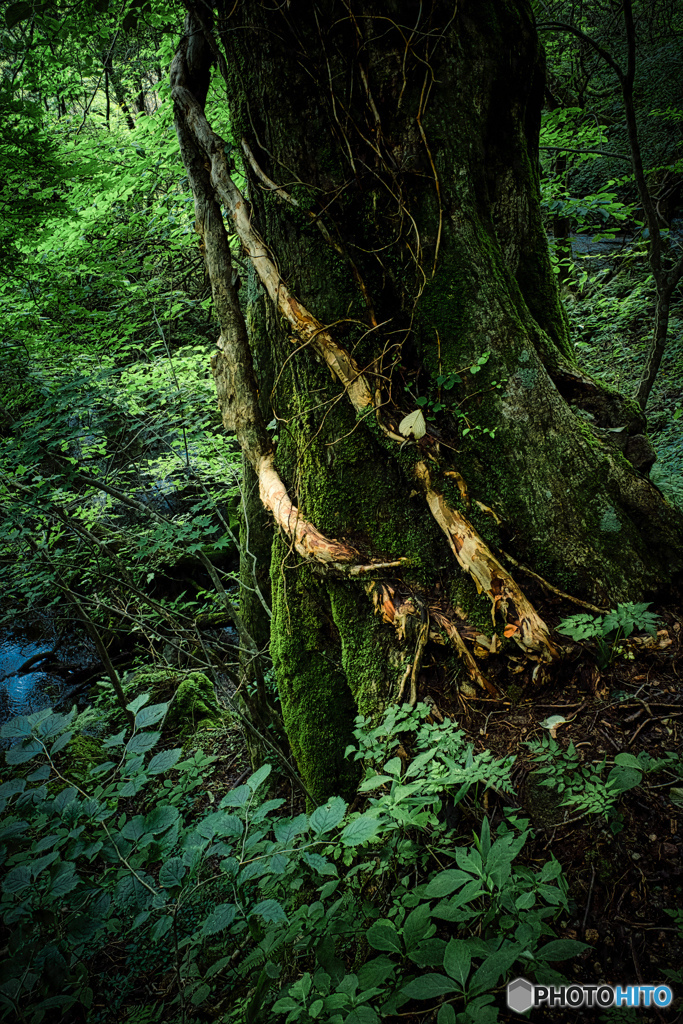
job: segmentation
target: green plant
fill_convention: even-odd
[[[440,374],[436,377],[435,386],[431,387],[428,395],[414,398],[415,404],[423,413],[427,420],[434,421],[440,412],[448,412],[460,422],[462,436],[466,436],[473,431],[495,438],[495,428],[488,428],[468,417],[462,407],[468,400],[492,390],[502,390],[503,382],[494,378],[486,387],[467,395],[458,402],[450,393],[454,387],[463,382],[461,375],[468,373],[472,375],[479,373],[488,362],[491,355],[490,351],[485,351],[475,362],[459,370]],[[411,394],[412,390],[410,385],[406,385],[405,390]],[[415,432],[415,430],[404,431],[402,423],[401,432]],[[409,415],[403,422],[411,421]],[[449,393],[448,397],[443,395],[444,391]],[[416,417],[415,412],[411,416]]]
[[[616,609],[600,616],[594,616],[587,613],[582,613],[567,617],[558,624],[557,631],[578,642],[586,640],[596,640],[599,667],[605,667],[619,656],[627,656],[627,649],[619,642],[626,639],[636,630],[644,631],[655,637],[659,618],[655,613],[647,611],[651,603],[639,603],[625,602],[617,605]]]
[[[666,909],[665,912],[672,920],[677,930],[678,941],[683,943],[683,909],[679,907],[671,909]],[[683,983],[683,968],[674,970],[666,969],[662,972],[667,979],[679,984]]]
[[[75,713],[56,715],[49,709],[4,725],[1,736],[13,742],[5,757],[15,775],[0,788],[0,858],[5,872],[0,908],[11,937],[0,977],[0,1009],[4,1018],[38,1022],[54,1007],[65,1013],[77,1004],[88,1019],[102,985],[93,964],[110,941],[127,943],[131,976],[112,980],[118,993],[110,1002],[119,1019],[128,993],[133,1000],[135,970],[164,969],[174,980],[156,1009],[188,1021],[202,1008],[247,1019],[323,1020],[331,1024],[378,1021],[409,1001],[448,996],[440,1021],[497,1019],[490,992],[514,966],[541,979],[556,977],[548,965],[584,947],[554,939],[548,921],[566,907],[566,887],[556,860],[535,871],[516,863],[529,834],[527,821],[508,816],[492,837],[485,819],[471,849],[446,839],[440,808],[449,791],[461,802],[480,785],[506,786],[510,765],[474,755],[456,728],[424,721],[426,707],[391,709],[384,722],[371,730],[359,719],[355,752],[366,764],[368,808],[351,814],[345,801],[336,796],[310,814],[281,817],[282,799],[267,799],[262,790],[271,770],[267,764],[207,811],[187,802],[211,759],[200,753],[183,761],[179,749],[154,752],[168,704],[150,705],[146,694],[128,704],[136,723],[101,744],[109,759],[86,772],[73,772],[69,756]],[[386,758],[411,739],[416,753],[411,765],[399,774]],[[217,1005],[216,991],[229,993]]]
[[[564,751],[552,736],[545,736],[538,740],[531,740],[526,744],[532,754],[535,773],[542,777],[540,785],[554,789],[563,799],[560,806],[573,806],[580,814],[601,815],[607,820],[612,819],[610,825],[613,834],[621,831],[624,825],[616,809],[622,794],[640,785],[644,774],[665,769],[678,777],[682,767],[679,755],[669,751],[663,759],[652,759],[645,751],[636,756],[625,751],[616,755],[613,765],[605,776],[607,757],[597,764],[584,764],[572,741]]]

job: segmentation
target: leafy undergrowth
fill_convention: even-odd
[[[387,1021],[490,1024],[518,1019],[505,1008],[505,980],[520,975],[543,983],[564,977],[583,984],[670,983],[680,995],[683,797],[679,731],[683,710],[680,691],[681,619],[670,613],[650,633],[597,627],[613,642],[602,662],[591,638],[566,642],[566,659],[542,680],[527,667],[509,678],[507,701],[463,701],[445,689],[425,693],[418,708],[392,707],[381,724],[358,720],[355,744],[347,751],[361,769],[359,796],[350,808],[339,796],[307,813],[297,793],[265,767],[251,774],[231,733],[204,731],[192,749],[167,748],[174,741],[160,730],[167,707],[135,699],[136,730],[123,730],[103,745],[110,761],[75,771],[69,753],[74,720],[45,711],[5,726],[10,776],[0,790],[5,960],[0,980],[4,1019],[34,1021],[254,1021],[366,1024]],[[579,1020],[556,1009],[534,1020]],[[593,1020],[620,1019],[596,1011]],[[655,1010],[640,1019],[657,1021]]]
[[[636,984],[666,978],[680,998],[683,933],[672,914],[683,905],[683,784],[679,777],[683,705],[680,682],[682,620],[678,613],[667,615],[655,637],[636,635],[621,642],[619,655],[601,670],[582,644],[568,644],[566,660],[539,693],[520,683],[520,700],[492,710],[490,704],[468,703],[468,733],[496,755],[519,754],[513,776],[517,798],[531,820],[535,838],[529,850],[531,858],[545,858],[550,851],[562,864],[569,886],[571,911],[561,919],[559,935],[586,940],[590,948],[573,963],[569,973],[578,983]],[[555,1010],[548,1020],[563,1020],[561,1013]],[[676,1012],[670,1007],[666,1019],[676,1019]],[[659,1019],[653,1010],[641,1019]]]
[[[564,296],[579,360],[590,373],[626,394],[633,394],[641,373],[654,324],[655,292],[647,261],[647,254],[643,243],[625,243],[620,250],[613,242],[611,252],[598,251],[575,257],[576,287]],[[678,287],[671,302],[668,340],[659,373],[647,406],[648,432],[657,454],[657,460],[650,477],[674,503],[683,509],[683,289]],[[680,253],[680,222],[675,222],[679,227],[672,240],[674,251]]]

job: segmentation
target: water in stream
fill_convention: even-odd
[[[61,639],[56,654],[61,671],[49,671],[56,666],[47,664],[44,671],[40,663],[22,673],[18,671],[30,658],[41,653],[50,653],[57,643],[59,637],[42,624],[38,627],[17,626],[0,634],[0,724],[18,715],[30,714],[55,703],[58,699],[68,696],[70,688],[68,678],[62,666],[72,665],[80,667],[92,660],[92,655],[82,637],[70,636]]]

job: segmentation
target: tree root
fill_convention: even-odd
[[[532,570],[519,562],[506,552],[501,551],[504,557],[513,565],[536,580],[544,589],[579,607],[581,607],[600,615],[604,615],[610,609],[606,608],[601,608],[589,602],[587,602],[568,594],[555,587]]]
[[[421,461],[415,468],[416,477],[423,489],[433,517],[444,533],[455,556],[462,568],[472,576],[478,591],[486,593],[492,603],[492,620],[495,624],[495,612],[499,611],[513,629],[509,634],[525,652],[545,661],[555,660],[560,655],[550,641],[548,628],[509,573],[504,569],[468,521],[456,511],[449,507],[444,498],[433,487],[427,465]]]
[[[412,597],[396,598],[394,589],[386,583],[377,585],[373,582],[366,587],[367,593],[371,595],[376,612],[381,615],[386,623],[394,626],[400,639],[406,636],[406,619],[420,617],[421,621],[416,646],[416,655],[406,668],[399,687],[397,702],[402,702],[409,678],[411,682],[411,705],[417,701],[417,682],[425,647],[429,638],[443,645],[445,635],[461,659],[472,682],[492,697],[499,697],[498,691],[480,669],[464,641],[450,614],[437,604],[418,606],[417,600]]]

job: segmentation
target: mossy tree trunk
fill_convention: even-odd
[[[172,75],[178,121],[204,159],[204,174],[251,263],[247,318],[255,379],[269,388],[269,404],[278,425],[275,457],[254,410],[235,383],[244,354],[234,330],[235,293],[221,319],[222,334],[214,367],[226,425],[235,430],[278,525],[271,558],[272,607],[271,648],[290,745],[309,789],[320,797],[353,785],[343,754],[357,713],[371,714],[391,700],[453,685],[447,657],[463,665],[461,685],[500,691],[491,681],[493,659],[479,664],[476,657],[509,643],[537,662],[552,662],[558,655],[542,618],[504,567],[505,551],[559,588],[603,606],[672,588],[683,563],[680,519],[626,457],[647,448],[644,416],[635,404],[595,382],[576,365],[567,322],[549,263],[539,204],[537,144],[544,85],[543,59],[526,0],[462,0],[454,2],[303,2],[270,6],[247,0],[238,7],[220,4],[211,24],[203,7],[190,15]],[[226,141],[211,131],[200,84],[214,61],[226,84],[233,137]],[[226,305],[228,265],[216,259],[209,267],[215,294]],[[418,418],[411,435],[403,418],[419,410],[427,417],[424,436]],[[242,168],[248,183],[248,205],[236,186]]]

